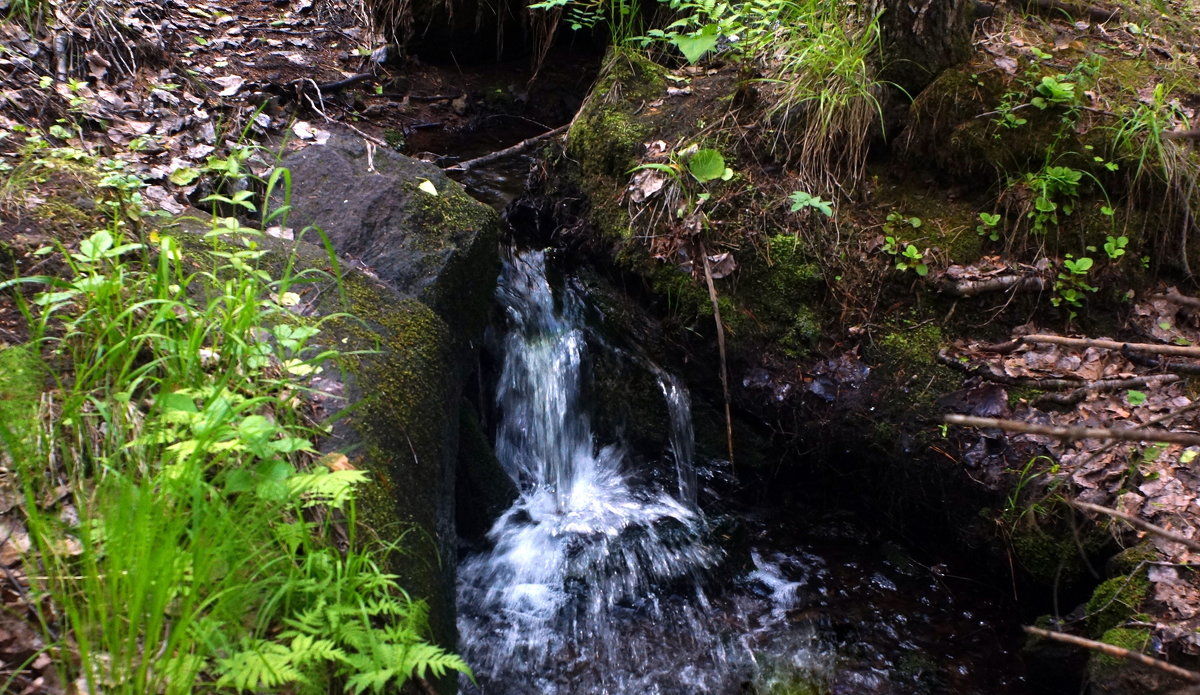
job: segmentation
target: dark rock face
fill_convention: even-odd
[[[464,330],[480,330],[499,268],[496,252],[497,218],[494,211],[471,198],[436,166],[382,149],[369,150],[362,139],[334,136],[326,146],[312,146],[286,158],[283,164],[292,171],[292,210],[289,224],[298,230],[308,226],[319,227],[328,236],[339,255],[356,262],[402,296],[421,300],[448,322]]]
[[[336,375],[329,369],[319,389],[340,396],[320,405],[328,416],[348,406],[323,447],[348,453],[354,465],[371,473],[372,484],[360,494],[359,520],[364,532],[386,543],[400,541],[400,550],[391,567],[412,597],[428,600],[435,637],[444,646],[455,647],[454,570],[456,562],[455,485],[460,435],[459,411],[465,381],[473,368],[499,269],[497,246],[499,221],[494,211],[471,198],[435,166],[382,150],[368,152],[361,140],[335,136],[327,146],[313,146],[284,159],[292,175],[291,217],[287,223],[294,228],[320,227],[343,260],[341,290],[319,293],[312,314],[335,317],[324,326],[345,356]],[[292,250],[298,267],[329,270],[330,263],[323,250],[298,242]],[[305,233],[306,241],[317,242],[315,235]],[[422,190],[427,181],[437,193]]]

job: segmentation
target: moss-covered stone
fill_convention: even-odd
[[[1103,632],[1098,641],[1138,653],[1142,653],[1150,644],[1150,633],[1148,628],[1132,628],[1114,627]],[[1096,651],[1092,654],[1088,667],[1089,673],[1094,681],[1103,681],[1111,679],[1114,674],[1129,664],[1125,659]]]
[[[1094,591],[1085,608],[1089,631],[1095,635],[1100,635],[1124,623],[1138,610],[1145,599],[1150,587],[1149,581],[1144,571],[1139,570],[1136,574],[1113,577],[1100,584]]]

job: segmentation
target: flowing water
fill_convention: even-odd
[[[568,290],[554,291],[547,279],[543,252],[511,252],[506,258],[496,297],[505,314],[501,369],[496,388],[496,454],[521,494],[487,534],[488,548],[462,559],[458,572],[460,648],[478,677],[478,686],[463,681],[464,692],[509,695],[631,695],[724,693],[893,693],[946,692],[1017,693],[1019,683],[990,623],[961,606],[939,575],[896,554],[891,561],[851,519],[814,517],[803,521],[741,509],[737,522],[702,510],[721,506],[714,488],[730,478],[719,461],[696,467],[689,397],[681,381],[654,366],[672,429],[652,472],[636,469],[621,440],[598,441],[586,400],[590,343],[581,297]]]

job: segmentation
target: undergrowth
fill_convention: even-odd
[[[64,272],[8,279],[0,289],[12,294],[29,325],[29,342],[4,349],[1,364],[19,363],[43,371],[30,381],[39,387],[6,404],[0,427],[0,464],[15,476],[31,547],[23,559],[34,613],[61,684],[90,693],[188,693],[196,691],[393,692],[411,679],[469,670],[460,658],[429,643],[425,603],[409,598],[380,567],[393,547],[364,541],[356,534],[355,491],[367,478],[337,453],[318,458],[313,442],[322,432],[302,415],[310,377],[333,365],[340,355],[322,331],[324,321],[293,312],[307,283],[330,278],[268,261],[258,224],[283,223],[287,207],[262,213],[251,199],[214,196],[210,203],[236,206],[258,215],[255,228],[214,214],[203,243],[182,244],[177,233],[139,231],[137,189],[143,184],[115,163],[39,145],[32,150],[44,164],[23,163],[32,183],[40,169],[66,160],[108,184],[101,201],[108,222],[80,240],[37,250]],[[289,182],[285,170],[276,170],[264,184],[267,198]],[[0,376],[5,394],[16,372]]]

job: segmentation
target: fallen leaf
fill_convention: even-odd
[[[239,90],[245,81],[241,76],[235,75],[229,75],[224,77],[216,78],[212,80],[223,88],[217,95],[225,97],[235,95]]]

